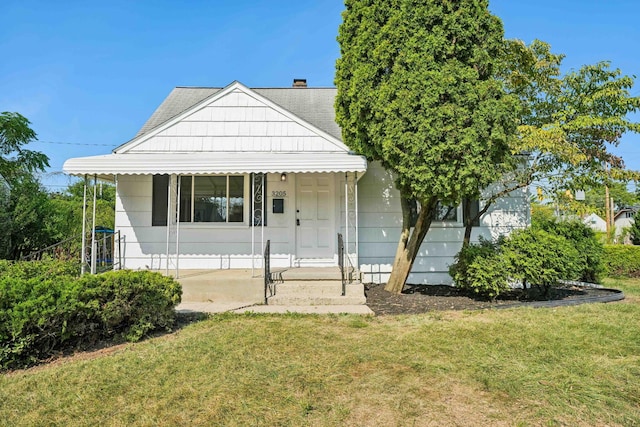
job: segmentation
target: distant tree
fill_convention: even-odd
[[[30,127],[30,122],[23,116],[18,113],[4,112],[0,114],[0,258],[16,259],[23,254],[33,249],[42,247],[50,240],[45,230],[46,219],[51,215],[48,211],[48,196],[33,173],[43,170],[49,165],[47,156],[42,153],[23,148],[36,138],[36,134]]]
[[[495,165],[501,163],[509,147],[509,141],[515,130],[515,114],[517,107],[512,98],[506,95],[500,82],[493,77],[503,46],[503,28],[500,20],[489,13],[487,0],[462,0],[454,2],[437,2],[425,0],[347,0],[338,38],[342,55],[336,63],[336,120],[341,127],[344,141],[353,150],[379,162],[396,176],[395,184],[400,192],[403,216],[402,229],[391,275],[385,289],[397,293],[401,292],[439,205],[456,206],[465,198],[477,198],[481,189],[495,179]],[[420,207],[416,223],[412,224],[411,213],[416,204]]]
[[[634,219],[632,224],[630,228],[630,234],[631,242],[635,245],[640,245],[640,216],[637,212],[634,216]]]
[[[29,173],[24,172],[19,174],[14,173],[9,181],[11,189],[7,210],[4,214],[4,222],[0,225],[2,229],[0,235],[1,242],[0,247],[0,258],[16,260],[23,256],[55,242],[47,226],[49,220],[52,216],[52,212],[48,194],[35,176]]]
[[[61,241],[65,239],[78,236],[82,233],[84,182],[80,181],[68,186],[63,192],[50,194],[50,200],[52,207],[52,215],[49,219],[49,227],[56,241]],[[113,229],[115,217],[115,186],[108,184],[102,183],[97,186],[96,202],[96,225]],[[90,186],[87,192],[88,215],[91,215],[93,199],[92,192],[94,187]]]
[[[25,172],[31,173],[44,170],[44,168],[49,166],[49,159],[45,154],[35,151],[25,149],[24,146],[33,140],[37,139],[36,134],[30,127],[30,121],[18,113],[12,112],[4,112],[0,114],[0,173],[6,180],[10,180],[12,176],[18,173]]]

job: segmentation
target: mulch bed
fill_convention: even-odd
[[[501,295],[494,301],[488,301],[457,288],[445,285],[406,285],[402,293],[398,295],[390,293],[384,290],[384,284],[366,284],[365,289],[367,305],[377,315],[419,314],[432,311],[453,310],[472,310],[492,308],[504,308],[511,306],[544,301],[565,301],[583,299],[587,300],[593,297],[609,295],[611,291],[606,289],[568,285],[559,285],[550,289],[549,295],[545,297],[535,288],[526,290],[516,289]]]

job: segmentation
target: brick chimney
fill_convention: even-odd
[[[293,82],[293,87],[296,88],[306,88],[307,86],[307,80],[305,79],[295,79],[294,77]]]

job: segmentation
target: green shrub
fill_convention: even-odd
[[[110,339],[136,341],[149,332],[161,328],[170,330],[175,320],[174,306],[180,302],[181,292],[180,284],[171,278],[156,273],[146,272],[118,271],[97,275],[91,275],[75,278],[64,274],[51,278],[44,276],[25,279],[20,277],[3,277],[0,281],[0,369],[28,366],[57,352],[80,344],[87,345],[101,339]]]
[[[538,287],[547,295],[549,288],[560,280],[574,280],[579,278],[583,265],[579,253],[568,240],[561,236],[552,235],[544,230],[529,228],[522,230],[517,230],[512,233],[503,245],[503,254],[509,267],[509,271],[513,279],[521,280],[524,288],[528,285],[534,285]]]
[[[79,300],[79,288],[72,282],[62,278],[52,279],[34,278],[25,280],[17,278],[2,278],[0,282],[0,368],[25,366],[51,355],[52,351],[61,348],[80,337],[74,329],[91,327],[86,321],[84,306]]]
[[[471,288],[468,278],[468,270],[471,264],[478,258],[483,259],[493,255],[498,251],[498,244],[480,237],[480,241],[476,244],[474,243],[463,247],[455,256],[455,261],[449,268],[449,273],[458,287],[467,289]]]
[[[85,288],[82,297],[84,303],[97,305],[97,312],[103,328],[102,336],[119,336],[130,341],[137,341],[148,332],[160,328],[170,330],[175,320],[175,314],[174,307],[180,302],[182,293],[180,284],[170,277],[166,277],[158,273],[143,271],[137,272],[124,270],[96,275],[85,275],[80,280],[80,285]]]
[[[449,272],[457,287],[463,288],[485,297],[493,299],[510,288],[510,282],[520,281],[525,289],[533,284],[548,295],[549,288],[560,280],[574,280],[579,278],[584,269],[584,259],[570,241],[559,235],[554,235],[541,229],[529,228],[515,231],[507,238],[503,238],[499,243],[493,243],[483,240],[478,244],[473,244],[464,248],[456,255],[454,264],[450,267]]]
[[[633,217],[633,222],[630,227],[629,232],[630,239],[634,246],[635,245],[640,245],[640,215],[639,213],[635,213]]]
[[[626,245],[604,245],[604,263],[608,274],[615,277],[640,277],[640,246]]]
[[[568,240],[570,244],[576,248],[579,254],[579,280],[592,283],[599,283],[602,275],[605,269],[603,259],[604,249],[602,244],[595,232],[586,225],[579,221],[558,221],[538,218],[532,227],[534,229],[540,229],[557,236],[561,236]]]
[[[493,300],[502,293],[510,289],[509,278],[509,266],[504,257],[498,252],[488,256],[478,257],[470,264],[467,270],[466,284],[466,288],[479,295]]]
[[[65,276],[76,277],[80,276],[80,263],[73,261],[43,260],[41,261],[14,261],[0,260],[0,275],[3,277],[8,277],[24,279],[28,279],[37,277],[48,278]]]

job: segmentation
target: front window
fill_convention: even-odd
[[[458,212],[457,206],[449,206],[445,205],[438,201],[435,211],[434,218],[432,218],[436,221],[445,221],[450,222],[448,221],[454,222],[458,220]]]
[[[218,176],[182,176],[180,184],[180,222],[240,223],[244,221],[244,176]]]

